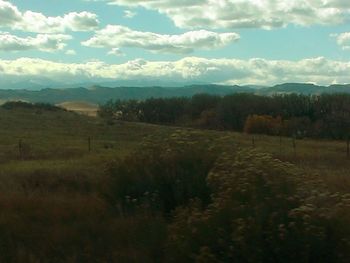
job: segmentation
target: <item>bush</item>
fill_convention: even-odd
[[[322,190],[321,184],[312,177],[303,176],[294,166],[274,159],[267,154],[262,154],[252,151],[242,151],[233,160],[232,156],[225,154],[218,161],[208,177],[208,183],[213,191],[212,202],[205,210],[194,201],[190,206],[176,209],[174,222],[170,225],[167,247],[168,262],[207,262],[204,258],[211,258],[211,262],[346,262],[349,252],[349,208],[344,208],[348,202],[345,197],[341,197],[341,203]],[[332,209],[336,204],[344,209],[341,216]],[[317,192],[315,185],[321,188]]]
[[[21,108],[22,109],[32,109],[37,110],[56,111],[64,111],[64,109],[48,103],[32,103],[20,101],[11,101],[4,103],[1,107],[8,110]]]
[[[307,117],[300,117],[298,118],[292,118],[289,120],[284,121],[282,131],[283,129],[283,134],[289,136],[295,136],[298,138],[302,138],[313,135],[312,130],[313,130],[313,126],[309,118]]]
[[[281,117],[274,118],[274,117],[267,115],[250,115],[246,120],[244,127],[244,132],[247,133],[272,135],[276,135],[280,134],[282,124],[282,120]]]
[[[135,211],[135,209],[144,206],[151,211],[159,211],[168,214],[178,206],[187,205],[190,200],[194,198],[200,199],[204,205],[209,202],[210,192],[206,182],[207,175],[211,168],[215,158],[210,154],[194,150],[193,151],[179,152],[174,151],[165,153],[158,149],[154,150],[142,154],[132,155],[122,160],[115,161],[109,165],[108,170],[110,180],[106,197],[115,206],[121,206],[122,213],[129,213]]]
[[[221,129],[221,127],[216,111],[212,109],[213,110],[207,110],[203,111],[200,115],[200,118],[196,121],[195,126],[198,126],[199,128],[214,129]]]

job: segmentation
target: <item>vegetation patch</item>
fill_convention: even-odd
[[[113,126],[98,118],[92,118],[63,111],[44,111],[37,115],[35,109],[16,108],[9,110],[0,108],[0,125],[5,128],[0,130],[0,262],[30,262],[253,262],[348,262],[350,248],[349,161],[346,156],[346,146],[343,141],[311,140],[296,140],[281,136],[251,135],[243,133],[163,126],[113,120]]]

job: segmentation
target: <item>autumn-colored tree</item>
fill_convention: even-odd
[[[244,127],[244,132],[249,134],[254,133],[259,134],[276,135],[280,133],[281,128],[282,124],[282,120],[280,116],[275,118],[271,116],[267,115],[250,115],[246,120]]]

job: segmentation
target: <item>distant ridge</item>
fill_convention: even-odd
[[[339,85],[321,86],[313,84],[307,83],[286,83],[282,84],[276,85],[272,87],[264,88],[260,90],[261,94],[270,95],[268,94],[290,93],[294,93],[308,95],[327,93],[350,93],[350,84],[344,85]]]
[[[11,89],[4,90],[0,88],[0,101],[17,100],[22,100],[32,102],[45,102],[55,104],[76,101],[98,104],[104,103],[110,99],[122,99],[120,100],[135,99],[140,100],[149,98],[174,97],[189,97],[200,93],[204,93],[222,96],[235,93],[252,93],[262,95],[284,94],[295,93],[309,95],[328,93],[350,93],[350,84],[344,85],[338,85],[322,86],[306,83],[286,83],[269,87],[253,86],[255,85],[241,86],[235,85],[231,86],[210,84],[212,85],[201,84],[178,87],[163,87],[159,86],[141,87],[130,87],[124,86],[112,88],[95,85],[88,88],[82,87],[74,88],[58,89],[46,88],[39,90]]]
[[[194,85],[177,88],[151,87],[123,87],[109,88],[96,85],[90,88],[85,88],[53,89],[46,88],[39,91],[21,90],[0,90],[0,100],[24,100],[32,102],[44,102],[57,104],[69,101],[83,101],[97,104],[105,102],[110,99],[119,99],[123,100],[130,99],[135,99],[140,100],[155,97],[153,98],[168,97],[189,97],[201,93],[220,95],[225,95],[240,92],[249,92],[253,93],[255,90],[248,87],[232,86],[210,85]]]

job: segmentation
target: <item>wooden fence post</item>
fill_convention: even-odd
[[[22,139],[20,139],[18,143],[19,158],[22,159],[23,157],[23,146]]]
[[[280,132],[279,139],[279,147],[280,155],[282,155],[282,136]]]
[[[91,152],[91,138],[89,135],[88,140],[88,151]]]
[[[293,135],[293,139],[292,144],[293,142],[294,157],[296,157],[296,139],[295,135]]]

